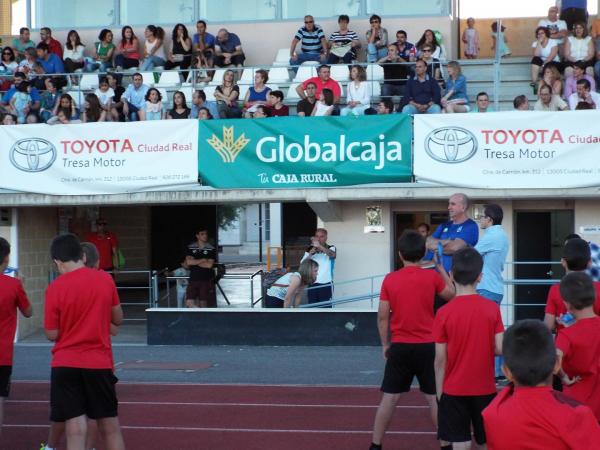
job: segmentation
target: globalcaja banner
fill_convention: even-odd
[[[412,175],[411,152],[411,121],[409,116],[397,114],[386,116],[334,117],[278,117],[270,119],[199,121],[199,172],[202,183],[217,188],[299,188],[344,186],[374,183],[393,183],[410,181]]]
[[[417,115],[414,120],[414,170],[417,181],[426,181],[461,187],[486,188],[574,188],[600,185],[600,129],[597,124],[600,117],[597,111],[548,112],[517,112],[440,115]]]
[[[154,190],[171,186],[197,184],[198,137],[198,122],[194,120],[165,120],[130,123],[111,122],[61,125],[31,124],[33,125],[0,126],[0,188],[26,192],[61,195],[112,194]]]

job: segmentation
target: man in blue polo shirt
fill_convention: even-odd
[[[13,77],[13,86],[11,86],[9,90],[5,92],[0,103],[0,111],[3,110],[8,113],[7,107],[16,91],[16,87],[22,82],[26,80],[26,75],[21,72],[16,72]],[[39,111],[41,98],[39,91],[35,87],[31,87],[29,93],[32,100],[32,104],[30,110],[37,113]]]
[[[418,59],[415,64],[415,76],[409,79],[405,87],[403,100],[406,104],[402,110],[403,113],[412,115],[417,114],[434,114],[441,113],[441,92],[438,82],[427,74],[427,63],[422,59]]]
[[[44,42],[40,42],[36,48],[38,58],[38,62],[42,67],[45,74],[64,74],[65,72],[63,62],[60,57],[55,54],[50,52],[50,48],[48,44]],[[65,76],[54,76],[53,79],[59,89],[66,86],[67,80]]]
[[[297,31],[291,43],[290,52],[290,64],[296,71],[298,66],[304,62],[309,61],[325,62],[327,58],[326,48],[327,48],[325,35],[321,27],[315,24],[313,16],[309,15],[304,17],[304,26]],[[301,47],[302,53],[298,54],[294,51],[298,43],[301,43]]]

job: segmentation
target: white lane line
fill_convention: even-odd
[[[339,385],[317,384],[259,384],[237,383],[212,383],[190,382],[161,382],[139,381],[126,381],[120,380],[118,385],[171,386],[188,386],[209,387],[238,387],[261,388],[281,387],[282,388],[298,388],[302,389],[306,388],[327,389],[348,389],[346,388],[357,389],[376,390],[379,392],[380,385]],[[11,385],[24,384],[50,384],[48,380],[11,380]],[[419,387],[411,387],[411,390],[417,391]]]

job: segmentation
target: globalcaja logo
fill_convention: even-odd
[[[16,141],[11,148],[9,153],[11,162],[14,167],[22,171],[32,173],[45,171],[52,166],[56,159],[57,155],[57,151],[54,145],[50,142],[44,139],[38,138],[27,138]]]
[[[239,154],[246,146],[251,141],[245,137],[245,133],[242,133],[234,142],[234,126],[228,127],[223,126],[223,138],[222,140],[214,134],[207,141],[211,146],[221,157],[224,163],[233,163]]]
[[[478,143],[475,135],[468,130],[460,127],[442,127],[434,130],[429,133],[425,140],[425,150],[430,157],[437,161],[450,164],[463,162],[474,156],[477,151]]]

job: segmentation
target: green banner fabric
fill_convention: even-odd
[[[277,117],[265,119],[203,120],[199,122],[199,172],[202,184],[218,188],[295,188],[330,187],[380,183],[410,182],[412,174],[411,147],[412,130],[410,117],[402,114],[392,115],[348,117]]]

